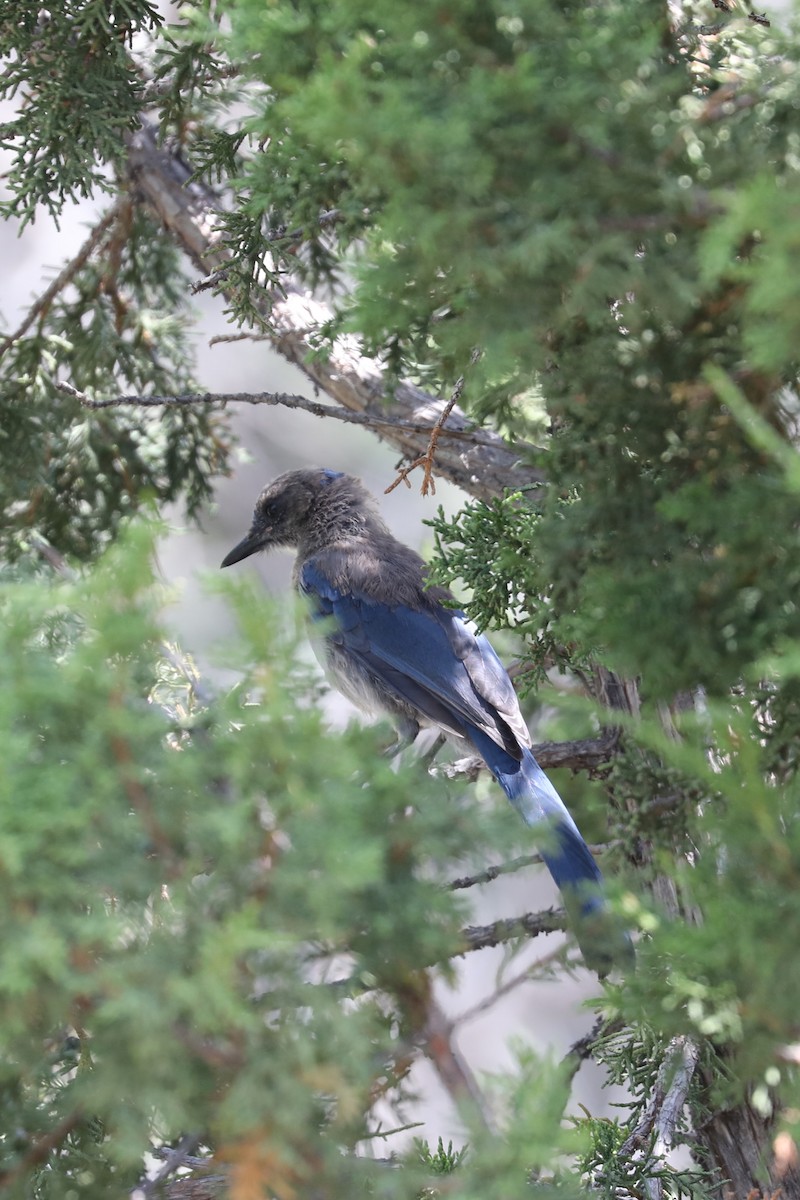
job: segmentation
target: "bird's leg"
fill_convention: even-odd
[[[395,727],[398,738],[382,752],[385,757],[394,758],[414,742],[419,732],[420,727],[417,721],[410,717],[398,715],[395,719]]]
[[[445,734],[439,733],[432,745],[421,758],[421,762],[426,769],[428,768],[447,741]]]

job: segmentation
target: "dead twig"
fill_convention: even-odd
[[[399,469],[398,475],[394,482],[385,489],[385,495],[391,492],[403,481],[407,487],[411,486],[408,477],[411,472],[419,466],[425,467],[421,491],[422,496],[435,495],[435,483],[433,477],[433,467],[438,441],[448,418],[453,409],[460,401],[465,383],[465,375],[462,374],[455,383],[453,390],[430,433],[430,438],[425,453],[417,458],[407,467]],[[470,365],[474,364],[480,355],[479,350],[474,350],[471,356]]]
[[[79,401],[83,407],[94,411],[125,406],[145,408],[172,407],[193,407],[201,405],[213,405],[223,408],[230,404],[241,404],[279,406],[304,411],[318,417],[330,417],[343,422],[373,428],[389,428],[417,434],[431,434],[435,427],[428,424],[381,417],[334,407],[296,394],[278,393],[191,393],[175,395],[142,395],[126,394],[111,398],[93,398],[65,382],[59,382],[58,388],[63,394]],[[468,443],[473,446],[480,445],[490,446],[495,443],[478,429],[440,429],[437,435]]]
[[[561,947],[541,957],[525,969],[497,988],[489,995],[453,1019],[452,1026],[455,1028],[464,1024],[492,1008],[499,1000],[508,995],[522,985],[533,980],[549,971],[552,966],[563,958],[563,948]]]

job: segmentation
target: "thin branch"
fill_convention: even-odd
[[[548,741],[535,744],[531,749],[536,760],[543,769],[566,767],[571,769],[592,771],[609,762],[616,756],[621,734],[619,728],[610,728],[598,737],[565,741]],[[453,763],[437,765],[431,773],[451,779],[463,779],[473,782],[486,767],[484,760],[478,756],[468,756]]]
[[[563,958],[564,948],[560,947],[538,959],[525,969],[497,988],[489,995],[469,1008],[465,1010],[452,1020],[452,1027],[457,1028],[494,1007],[497,1002],[525,983],[533,981],[537,976],[541,976],[548,972],[554,963],[558,962]]]
[[[536,853],[519,856],[505,863],[489,867],[473,875],[459,877],[449,883],[448,888],[452,890],[462,890],[492,882],[502,876],[514,873],[529,866],[543,864],[544,860],[541,854]],[[589,846],[588,849],[593,856],[601,856],[622,843],[610,842]]]
[[[164,1181],[179,1169],[184,1166],[202,1141],[202,1134],[196,1133],[187,1135],[181,1138],[177,1146],[170,1152],[165,1161],[154,1176],[143,1181],[130,1192],[130,1200],[146,1200],[155,1195]]]
[[[110,398],[94,399],[63,381],[56,386],[62,393],[80,402],[83,407],[94,411],[125,406],[145,408],[162,407],[193,407],[203,404],[224,407],[230,404],[280,406],[304,411],[318,417],[330,417],[340,421],[372,428],[385,428],[420,434],[432,434],[436,427],[420,422],[410,422],[340,409],[296,394],[278,393],[189,393],[177,395],[144,395],[128,394]],[[438,434],[474,445],[493,446],[493,438],[477,428],[439,430]]]
[[[584,1062],[591,1058],[598,1043],[614,1032],[624,1028],[624,1023],[620,1017],[611,1022],[607,1022],[605,1017],[601,1014],[594,1023],[590,1031],[577,1040],[569,1047],[562,1060],[562,1066],[568,1067],[570,1079],[574,1078]]]
[[[487,925],[466,927],[462,932],[464,943],[461,953],[469,952],[492,947],[521,938],[533,938],[548,933],[565,931],[568,925],[564,910],[552,908],[539,913],[529,913],[519,917],[502,919]]]
[[[211,347],[220,344],[234,343],[243,341],[254,342],[270,341],[270,334],[260,333],[253,331],[244,331],[239,333],[215,335],[209,339],[208,346]]]
[[[435,494],[435,483],[433,479],[433,464],[435,457],[437,444],[446,422],[455,405],[461,400],[466,376],[462,374],[455,383],[452,393],[431,431],[429,442],[425,453],[405,468],[401,468],[395,481],[385,489],[385,494],[390,494],[402,481],[410,488],[409,474],[419,466],[425,467],[421,489],[421,495]],[[475,363],[479,356],[479,350],[474,350],[471,356],[471,366]]]
[[[419,964],[420,969],[439,967],[445,962],[472,952],[524,938],[533,938],[542,934],[567,931],[568,923],[564,909],[551,908],[537,913],[524,914],[518,917],[504,918],[487,925],[463,927],[454,940],[452,949],[445,955],[426,956],[427,960]],[[376,982],[372,976],[352,975],[309,986],[313,988],[322,987],[343,998],[351,999],[382,990],[383,985]],[[186,1029],[178,1032],[178,1038],[194,1052],[205,1056],[208,1044],[201,1039],[195,1039]],[[325,946],[316,956],[321,959],[329,959],[340,952],[340,946]],[[220,1055],[215,1052],[214,1063]]]
[[[298,227],[288,232],[284,226],[280,226],[275,229],[268,231],[265,237],[265,242],[272,243],[288,241],[298,243],[311,236],[308,227]],[[320,213],[317,218],[317,224],[321,230],[341,220],[343,215],[340,209],[334,208]]]
[[[192,295],[196,295],[203,291],[210,290],[226,280],[231,272],[228,266],[217,269],[208,275],[194,282],[191,286],[190,290]]]
[[[26,539],[39,556],[60,576],[66,580],[73,581],[76,577],[75,573],[62,554],[35,528],[26,532]]]
[[[66,264],[48,287],[37,299],[15,332],[7,337],[0,345],[0,357],[23,336],[38,319],[44,319],[54,299],[72,280],[83,267],[119,216],[123,208],[130,205],[130,198],[122,195],[93,228],[89,236],[75,256]]]

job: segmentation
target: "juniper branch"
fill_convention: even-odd
[[[423,455],[429,443],[430,433],[447,402],[402,379],[389,391],[384,363],[365,354],[357,338],[345,334],[334,339],[327,353],[318,353],[323,342],[321,332],[334,316],[329,307],[308,293],[296,289],[283,296],[275,292],[264,304],[263,323],[277,352],[304,371],[307,377],[341,407],[373,419],[377,432],[406,458],[415,459]],[[214,274],[224,290],[229,255],[218,226],[219,198],[213,190],[191,176],[191,170],[181,157],[158,145],[154,125],[144,120],[138,130],[126,134],[131,187],[135,197],[155,214],[205,278]],[[480,444],[450,437],[438,447],[437,464],[440,474],[476,497],[487,500],[502,493],[512,479],[518,488],[543,482],[543,472],[525,462],[537,449],[525,441],[510,447],[500,435],[483,430]],[[455,406],[448,420],[449,431],[469,432],[471,424],[462,410]],[[388,419],[399,423],[395,425],[380,424]]]

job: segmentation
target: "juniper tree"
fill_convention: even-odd
[[[109,198],[85,244],[2,343],[2,465],[7,763],[2,839],[2,1183],[21,1194],[105,1196],[135,1183],[146,1147],[179,1145],[173,1167],[215,1150],[222,1179],[196,1185],[237,1195],[418,1194],[442,1168],[455,1195],[491,1197],[590,1187],[604,1195],[797,1195],[798,724],[798,471],[796,454],[800,136],[796,33],[745,6],[524,0],[422,4],[244,0],[187,5],[173,23],[147,3],[73,0],[48,10],[0,3],[3,93],[18,105],[2,130],[9,161],[4,218],[23,224],[87,195]],[[409,781],[376,760],[373,736],[353,731],[319,758],[303,748],[324,735],[302,675],[287,692],[266,665],[230,696],[208,699],[182,655],[162,646],[139,532],[119,533],[145,501],[181,498],[196,515],[226,463],[230,439],[220,399],[198,392],[187,347],[192,287],[220,291],[236,329],[270,339],[349,419],[364,422],[403,453],[401,476],[449,476],[472,497],[456,520],[436,520],[438,577],[466,585],[478,624],[515,629],[526,686],[539,687],[554,664],[581,683],[587,700],[571,732],[598,733],[569,761],[601,772],[593,800],[624,884],[619,907],[640,932],[638,972],[606,990],[603,1023],[559,1072],[523,1058],[509,1122],[489,1129],[468,1077],[437,1025],[428,972],[470,943],[454,893],[439,886],[487,833],[469,804],[454,823],[416,771],[414,814],[406,809]],[[413,1054],[446,1047],[438,1066],[464,1104],[471,1145],[466,1158],[424,1150],[397,1171],[356,1158],[376,1096],[400,1093]],[[631,1089],[631,1104],[615,1122],[586,1117],[575,1134],[560,1129],[570,1072],[590,1053]],[[274,662],[275,651],[242,599],[243,662]],[[683,1139],[693,1154],[691,1170],[670,1165],[665,1152]],[[248,399],[314,405],[308,396]]]

